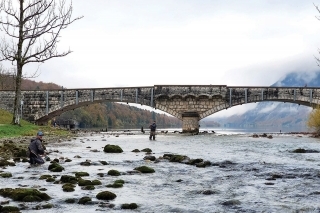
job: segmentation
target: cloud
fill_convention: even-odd
[[[299,69],[308,71],[317,69],[314,57],[320,44],[318,37],[320,33],[320,23],[314,16],[318,14],[311,1],[290,1],[290,3],[280,1],[260,1],[248,0],[244,3],[227,0],[207,0],[201,1],[183,0],[171,1],[167,0],[159,1],[151,0],[147,2],[140,0],[125,1],[96,0],[94,5],[91,1],[78,0],[73,2],[74,17],[84,15],[83,19],[77,21],[62,32],[58,49],[62,51],[70,48],[73,52],[65,57],[50,60],[40,66],[41,75],[34,80],[49,82],[53,82],[68,88],[106,87],[123,86],[148,86],[158,84],[225,84],[235,86],[267,86],[272,84],[287,73]],[[27,65],[24,70],[30,73],[37,69],[37,65]]]

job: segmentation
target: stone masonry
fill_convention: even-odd
[[[199,120],[217,112],[231,107],[248,103],[267,101],[277,101],[294,103],[314,107],[318,106],[320,101],[320,88],[316,87],[229,87],[225,85],[156,85],[147,87],[129,87],[107,88],[66,89],[45,91],[39,90],[22,91],[22,97],[23,105],[20,107],[22,118],[38,124],[44,124],[54,117],[59,115],[67,111],[94,103],[107,102],[116,102],[135,103],[148,106],[159,109],[176,117],[183,122],[182,132],[195,133],[199,132]],[[14,91],[0,91],[0,108],[13,112]]]

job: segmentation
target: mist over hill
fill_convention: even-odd
[[[246,110],[238,106],[234,108],[235,113],[231,115],[227,115],[223,116],[215,115],[206,118],[201,121],[205,123],[213,120],[219,123],[223,128],[255,128],[272,130],[277,131],[307,131],[308,129],[306,123],[308,116],[312,109],[313,108],[292,103],[273,102],[268,101],[264,102],[246,104],[249,105]],[[311,73],[303,72],[293,72],[288,74],[278,81],[271,86],[290,86],[302,87],[306,86],[311,87],[320,87],[320,71]],[[245,112],[238,112],[237,107]]]

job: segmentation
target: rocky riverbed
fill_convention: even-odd
[[[128,212],[128,209],[135,209],[139,212],[187,212],[191,213],[212,212],[303,212],[311,212],[316,209],[320,209],[318,191],[319,158],[318,139],[312,138],[305,134],[272,134],[271,138],[263,134],[256,136],[249,134],[240,135],[210,134],[203,134],[188,136],[177,133],[158,134],[155,141],[149,141],[147,134],[128,132],[109,132],[107,133],[86,133],[63,138],[47,136],[45,142],[49,155],[45,165],[29,168],[23,157],[16,156],[0,162],[0,199],[1,211],[40,212],[80,212],[107,211]],[[1,140],[2,147],[19,154],[23,148],[19,145],[27,146],[31,137]]]

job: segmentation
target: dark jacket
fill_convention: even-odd
[[[37,155],[37,156],[39,155],[43,155],[44,153],[44,148],[43,148],[41,140],[37,138],[34,138],[33,140],[32,138],[28,148],[28,156],[30,155],[30,151],[31,152]]]
[[[154,123],[149,126],[149,127],[151,131],[156,131],[156,124]]]

